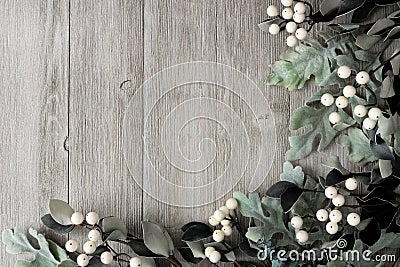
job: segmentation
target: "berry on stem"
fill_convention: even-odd
[[[238,207],[238,203],[236,199],[232,198],[231,198],[227,200],[225,205],[229,210],[233,210],[237,208]]]
[[[296,3],[294,7],[294,11],[295,13],[299,13],[304,14],[306,11],[306,5],[303,3],[300,2]]]
[[[367,110],[365,106],[363,105],[357,105],[354,109],[354,114],[358,117],[362,118],[362,117],[366,116],[367,112]]]
[[[355,96],[356,94],[356,89],[355,87],[351,85],[348,85],[343,88],[343,94],[346,98],[350,98]]]
[[[304,40],[307,36],[308,33],[307,32],[304,28],[300,28],[296,30],[295,34],[296,38],[300,40]]]
[[[224,219],[225,219],[226,216],[224,212],[220,210],[216,210],[214,213],[214,215],[213,215],[216,221],[217,220],[219,222],[220,222]]]
[[[142,265],[142,261],[140,257],[134,257],[130,259],[129,264],[130,267],[140,267]]]
[[[222,242],[224,240],[225,236],[224,232],[221,230],[215,230],[213,233],[213,240],[216,242]]]
[[[79,266],[83,267],[88,265],[89,263],[89,257],[85,254],[80,254],[77,258],[77,262],[78,266]]]
[[[321,104],[325,106],[329,106],[334,105],[332,104],[336,101],[335,100],[332,94],[328,93],[326,93],[321,96]]]
[[[109,264],[113,262],[113,255],[108,251],[104,252],[103,252],[100,257],[101,262],[104,264]]]
[[[286,31],[289,33],[295,33],[295,32],[297,29],[297,24],[295,22],[291,21],[292,22],[288,22],[286,25]]]
[[[327,221],[329,216],[328,211],[324,209],[321,209],[317,211],[316,216],[317,220],[321,221],[322,222]]]
[[[215,251],[216,251],[214,247],[207,247],[206,249],[205,247],[205,252],[204,253],[207,258],[209,258],[212,252]]]
[[[91,254],[95,252],[96,250],[96,243],[93,241],[87,241],[85,244],[84,242],[83,249],[86,254]]]
[[[280,31],[280,28],[278,24],[271,24],[269,27],[269,33],[273,35],[277,35]]]
[[[331,187],[327,187],[325,190],[325,196],[329,199],[331,199],[337,195],[337,189],[335,187],[329,186]]]
[[[94,229],[94,230],[89,231],[88,235],[88,239],[91,241],[96,242],[100,240],[101,238],[101,233],[97,230]]]
[[[341,66],[339,67],[337,72],[339,77],[343,79],[347,79],[346,78],[350,77],[351,73],[351,69],[347,66]]]
[[[337,223],[333,222],[329,222],[329,224],[328,222],[326,226],[326,230],[329,234],[333,235],[337,233],[339,228]]]
[[[343,195],[339,194],[336,195],[336,196],[332,198],[332,202],[334,206],[339,207],[343,206],[345,203],[345,199]]]
[[[212,226],[217,226],[219,223],[219,221],[215,219],[214,215],[213,215],[209,217],[209,224]]]
[[[286,8],[284,9],[283,10],[281,15],[285,20],[289,20],[293,18],[294,13],[292,9],[290,8]]]
[[[79,245],[77,241],[75,240],[68,240],[65,244],[65,248],[67,251],[72,253],[73,252],[77,251]]]
[[[289,47],[293,47],[297,46],[298,42],[298,39],[293,35],[291,35],[287,37],[287,46]]]
[[[231,226],[225,226],[220,230],[222,230],[225,236],[230,236],[232,234],[233,230]]]
[[[355,190],[356,188],[357,190],[358,184],[358,183],[356,179],[352,178],[348,178],[347,180],[346,178],[345,185],[346,189],[350,190],[351,191]]]
[[[309,237],[308,232],[304,230],[301,230],[297,232],[296,237],[296,238],[299,243],[303,243],[308,241]]]
[[[301,23],[305,21],[305,14],[299,13],[294,13],[293,18],[292,18],[294,22],[299,23]]]
[[[302,227],[303,223],[303,219],[299,216],[295,216],[291,219],[291,223],[292,227],[296,229],[300,229]]]
[[[347,221],[349,225],[353,226],[357,226],[360,222],[360,216],[356,213],[349,213],[347,217]]]
[[[344,96],[340,96],[336,99],[336,103],[335,101],[337,107],[339,108],[343,108],[342,109],[347,107],[349,102],[348,101],[346,97]]]
[[[293,0],[281,0],[282,5],[286,7],[291,6],[293,4]]]
[[[215,263],[215,264],[219,262],[221,260],[221,256],[220,252],[216,251],[215,251],[211,252],[211,253],[208,258],[209,258],[210,262]]]
[[[367,84],[369,82],[370,78],[369,74],[365,71],[360,71],[362,72],[357,73],[356,78],[356,82],[361,85]]]
[[[372,108],[368,111],[368,117],[371,119],[376,121],[380,119],[382,115],[382,113],[381,109],[380,109],[376,107]]]
[[[331,124],[336,124],[340,122],[341,120],[341,115],[337,112],[332,112],[329,116],[328,118]]]
[[[363,126],[366,130],[370,130],[374,129],[377,123],[377,121],[373,120],[372,119],[368,117],[369,118],[365,118],[363,122]]]
[[[273,17],[275,17],[279,15],[279,13],[278,8],[274,5],[270,5],[269,7],[268,5],[267,12],[268,16]]]
[[[95,212],[89,212],[86,216],[86,222],[91,225],[95,225],[98,221],[99,219],[99,215]]]
[[[337,223],[341,221],[342,219],[342,213],[338,210],[332,210],[329,214],[329,218],[331,222]]]
[[[71,219],[72,224],[77,225],[79,225],[83,223],[84,219],[84,218],[83,214],[79,212],[76,212],[72,214]]]

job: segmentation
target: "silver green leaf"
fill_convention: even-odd
[[[356,128],[352,128],[348,130],[348,135],[342,135],[337,138],[337,143],[343,147],[347,148],[349,154],[349,158],[354,162],[360,165],[364,165],[370,162],[376,161],[377,159],[372,152],[369,144],[369,140],[360,129]]]
[[[74,212],[74,211],[71,206],[67,203],[61,200],[56,199],[52,199],[49,201],[49,205],[50,213],[53,219],[58,223],[62,225],[70,225],[72,224],[71,219],[71,217]]]
[[[174,249],[171,238],[164,228],[159,225],[159,224],[147,221],[142,221],[143,233],[143,237],[145,245],[154,253],[166,257],[168,257],[173,254]]]
[[[65,250],[60,247],[50,240],[46,240],[44,236],[40,234],[39,235],[35,229],[29,228],[29,234],[35,239],[36,239],[40,248],[38,249],[34,248],[29,241],[27,237],[21,230],[17,229],[13,230],[9,229],[3,231],[2,236],[3,243],[6,245],[6,252],[13,254],[23,254],[27,253],[33,256],[33,261],[23,260],[17,260],[16,267],[56,267],[58,266],[67,267],[78,266],[69,260]]]

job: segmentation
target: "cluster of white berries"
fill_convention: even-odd
[[[219,262],[221,260],[221,256],[220,252],[219,252],[213,247],[207,247],[204,252],[205,256],[209,259],[209,261],[215,264]]]
[[[238,205],[237,199],[231,198],[226,201],[225,205],[220,207],[219,209],[214,212],[214,214],[209,217],[209,224],[215,227],[221,225],[221,229],[218,229],[213,232],[213,240],[216,242],[222,242],[226,236],[230,236],[233,232],[230,215],[230,211],[236,209]],[[209,259],[211,262],[216,263],[220,260],[221,256],[218,251],[211,247],[207,247],[205,254]],[[211,256],[207,256],[208,254]]]
[[[375,128],[377,121],[382,117],[382,111],[377,107],[373,107],[368,110],[366,106],[362,105],[355,106],[353,111],[356,116],[364,119],[362,123],[364,128],[367,130],[371,130]],[[325,106],[331,106],[334,104],[339,108],[343,109],[347,107],[349,103],[348,99],[354,97],[356,94],[356,88],[352,85],[346,85],[343,89],[343,95],[336,98],[336,101],[333,95],[329,93],[325,93],[321,98],[321,103]],[[356,76],[356,82],[361,85],[365,85],[369,82],[370,78],[369,74],[365,71],[359,71]],[[351,76],[351,69],[347,66],[340,66],[338,70],[338,76],[341,78],[346,79]],[[340,123],[342,119],[340,113],[335,111],[329,115],[329,119],[330,123],[335,124]],[[364,117],[368,114],[368,117]]]
[[[102,236],[100,231],[96,229],[91,229],[88,234],[88,241],[83,244],[83,253],[79,254],[77,258],[77,262],[78,266],[87,266],[89,263],[89,255],[94,253],[97,248],[97,242],[102,240]],[[96,226],[99,220],[99,215],[95,212],[90,212],[86,215],[86,219],[83,214],[79,212],[74,212],[71,217],[71,222],[75,225],[81,225],[86,220],[86,223],[94,227]],[[77,252],[79,245],[78,241],[74,240],[68,240],[65,244],[65,250],[71,253]],[[114,257],[111,252],[107,251],[101,254],[100,258],[102,263],[107,265],[113,263]],[[141,260],[138,256],[130,259],[130,267],[141,267]]]
[[[298,40],[303,40],[307,37],[308,33],[306,29],[302,28],[298,28],[298,24],[304,23],[306,17],[305,13],[307,8],[303,2],[297,2],[292,10],[293,0],[280,0],[284,8],[281,12],[281,16],[277,6],[271,5],[267,8],[267,12],[268,16],[273,17],[279,16],[286,21],[286,30],[290,35],[287,39],[287,45],[290,47],[294,47],[298,44]],[[271,24],[269,27],[269,33],[273,35],[278,34],[281,30],[281,25],[275,24]]]
[[[326,188],[324,192],[326,197],[332,201],[332,203],[336,208],[329,212],[325,209],[320,209],[316,212],[315,216],[317,220],[321,222],[325,222],[329,220],[326,225],[325,229],[329,234],[333,235],[337,233],[339,229],[338,223],[342,221],[343,217],[342,212],[338,209],[345,204],[345,199],[343,195],[339,194],[337,188],[331,186]],[[303,219],[299,216],[293,216],[290,222],[291,226],[297,231],[296,238],[299,243],[303,243],[308,241],[309,237],[308,232],[302,228],[303,224]],[[357,226],[360,222],[360,216],[356,213],[348,213],[347,219],[347,223],[351,226]],[[353,178],[348,178],[345,182],[345,186],[348,190],[352,191],[358,188],[358,184],[357,180]]]

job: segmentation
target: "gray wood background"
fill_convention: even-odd
[[[291,93],[281,88],[267,87],[264,82],[270,63],[276,60],[285,45],[285,34],[272,38],[258,29],[257,24],[266,18],[266,8],[271,1],[225,0],[124,0],[47,0],[1,0],[0,5],[0,66],[0,141],[1,229],[16,227],[24,229],[34,227],[44,230],[39,218],[48,211],[47,203],[50,198],[59,198],[67,201],[78,210],[85,212],[96,210],[102,215],[114,215],[124,219],[133,233],[140,233],[140,222],[143,218],[157,221],[165,225],[179,246],[180,226],[191,220],[206,221],[210,213],[222,204],[222,200],[196,208],[180,208],[164,204],[147,195],[133,179],[126,165],[122,152],[122,125],[124,113],[137,88],[148,78],[167,67],[183,62],[203,60],[227,64],[245,73],[258,85],[268,100],[276,122],[277,144],[273,166],[259,192],[279,178],[290,133],[288,127],[289,115],[312,94],[313,88]],[[311,175],[327,173],[319,164],[327,153],[344,153],[334,145],[326,153],[316,154],[299,162]],[[17,257],[7,255],[1,244],[0,266],[13,266]],[[216,158],[217,163],[213,171],[217,173],[226,168],[223,150]],[[134,174],[142,183],[146,183],[146,165],[142,171]],[[210,91],[208,96],[221,99],[225,96],[216,89]],[[138,115],[134,123],[143,128],[142,110],[138,109]],[[211,125],[200,130],[213,135],[218,129]],[[247,180],[242,180],[233,190],[245,190]],[[184,136],[188,141],[197,130],[193,129]],[[185,183],[185,177],[177,177],[177,183]],[[143,136],[132,136],[139,144]],[[166,105],[174,105],[176,99],[172,98]],[[200,88],[189,88],[189,95]],[[61,242],[62,238],[49,234]],[[120,88],[120,83],[130,80]]]

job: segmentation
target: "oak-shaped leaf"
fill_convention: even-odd
[[[185,230],[183,235],[182,238],[183,241],[190,241],[192,242],[201,240],[209,237],[212,236],[213,232],[211,228],[207,225],[203,223],[194,223],[196,224],[192,224],[188,227],[184,227]]]
[[[280,181],[276,183],[269,188],[266,193],[266,196],[274,198],[279,198],[290,188],[297,188],[299,187],[295,184],[291,182],[285,181]]]
[[[337,138],[337,143],[343,147],[347,148],[349,155],[350,160],[360,165],[364,165],[368,163],[376,161],[377,159],[373,153],[370,146],[368,136],[367,138],[361,129],[355,128],[349,128],[347,135],[343,134]]]
[[[170,236],[164,228],[160,225],[156,223],[148,221],[143,221],[142,224],[143,232],[143,236],[144,242],[147,248],[154,253],[161,255],[165,257],[168,257],[173,254],[174,246],[172,240]]]
[[[50,240],[46,240],[44,236],[40,234],[35,230],[31,228],[29,230],[29,235],[38,241],[39,249],[34,248],[32,244],[29,241],[27,237],[21,230],[17,229],[13,230],[9,229],[4,230],[2,234],[2,240],[6,247],[6,252],[13,254],[29,254],[34,258],[31,260],[19,260],[16,262],[16,266],[25,267],[33,267],[40,266],[53,267],[62,266],[69,267],[77,265],[72,265],[73,263],[68,257],[66,251]]]
[[[74,211],[71,206],[67,203],[61,200],[56,199],[52,199],[49,201],[49,205],[50,213],[53,219],[58,223],[62,225],[70,225],[72,224],[71,219],[71,217],[74,212]]]
[[[42,221],[44,225],[53,231],[59,234],[66,234],[72,231],[75,227],[74,225],[62,225],[56,222],[51,215],[52,214],[47,214],[42,217],[41,216],[41,221]]]
[[[280,60],[275,62],[271,67],[272,72],[267,78],[267,83],[270,85],[279,85],[291,90],[300,89],[304,87],[307,81],[314,77],[315,83],[322,86],[333,84],[339,84],[343,82],[343,80],[338,78],[337,75],[332,75],[337,68],[337,66],[331,64],[337,56],[350,54],[352,49],[356,49],[354,42],[349,38],[345,38],[337,39],[335,38],[328,41],[326,47],[322,45],[317,41],[313,39],[308,39],[304,40],[304,43],[300,43],[294,50],[290,49],[281,54]],[[333,36],[334,35],[323,32],[318,34]],[[327,81],[330,79],[329,84]]]

